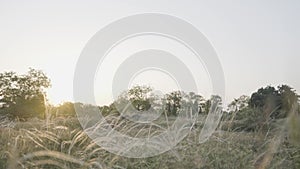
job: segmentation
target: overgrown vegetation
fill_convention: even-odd
[[[108,152],[91,140],[85,133],[78,121],[74,105],[84,105],[80,103],[67,102],[57,106],[47,105],[45,95],[45,89],[50,86],[50,80],[40,71],[30,69],[27,75],[18,75],[12,72],[0,73],[0,101],[1,105],[0,116],[0,168],[134,168],[170,168],[174,169],[189,168],[285,168],[300,168],[300,114],[299,97],[291,87],[284,85],[276,87],[268,86],[259,89],[250,96],[241,96],[230,103],[224,112],[219,126],[212,136],[207,142],[200,144],[198,139],[211,103],[211,99],[207,100],[200,95],[192,92],[175,91],[162,96],[157,94],[149,86],[136,86],[120,95],[119,99],[110,105],[97,107],[112,128],[128,135],[135,135],[153,130],[146,127],[136,127],[127,119],[131,112],[148,111],[151,107],[162,112],[162,116],[166,115],[169,123],[173,123],[178,115],[178,110],[187,107],[199,116],[185,139],[177,145],[172,151],[153,157],[141,159],[133,159],[119,156]],[[166,121],[162,118],[157,120],[160,125],[166,125]],[[215,99],[220,99],[219,95],[211,97]]]

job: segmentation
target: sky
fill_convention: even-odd
[[[63,101],[73,101],[73,79],[77,61],[83,48],[91,37],[103,27],[123,17],[143,13],[161,13],[171,15],[182,19],[192,24],[204,34],[216,50],[224,72],[226,87],[226,100],[229,101],[244,94],[249,95],[259,88],[268,85],[288,84],[299,92],[300,86],[299,73],[300,55],[300,2],[295,0],[275,1],[268,0],[262,1],[257,0],[233,1],[198,1],[194,0],[178,1],[153,0],[149,1],[132,0],[98,1],[85,0],[60,1],[56,0],[46,1],[29,0],[25,1],[0,0],[0,72],[7,71],[14,71],[25,74],[29,67],[43,70],[52,81],[52,88],[47,91],[51,103],[57,104]],[[170,82],[170,78],[157,72],[147,72],[143,75],[138,76],[132,81],[150,83],[167,90],[176,87],[176,83]],[[95,89],[97,99],[99,104],[108,104],[112,100],[109,86],[99,89]],[[154,41],[156,37],[145,37],[141,39],[134,39],[126,43],[134,49],[139,43],[146,44],[150,41]],[[199,84],[207,87],[208,91],[203,90],[205,96],[209,95],[209,83],[205,77]],[[158,46],[167,48],[172,42],[161,40],[165,42],[153,43]],[[113,66],[118,65],[116,59],[106,63]],[[101,75],[95,78],[95,86],[101,82]],[[114,74],[107,74],[106,77],[112,77]],[[123,50],[120,46],[119,53]],[[126,50],[128,55],[130,50]],[[203,68],[199,68],[200,73]]]

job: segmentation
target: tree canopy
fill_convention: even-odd
[[[249,105],[251,108],[255,108],[259,109],[264,113],[266,118],[270,116],[270,117],[277,118],[285,118],[291,109],[294,104],[297,104],[299,96],[296,94],[295,90],[290,87],[286,85],[281,85],[276,88],[271,86],[266,86],[268,87],[258,89],[257,91],[252,94],[250,99],[249,101]]]
[[[30,68],[27,74],[18,75],[16,72],[8,72],[0,73],[0,101],[1,107],[0,111],[13,117],[26,118],[35,116],[40,117],[44,117],[45,105],[45,89],[50,87],[51,85],[50,79],[40,70]]]

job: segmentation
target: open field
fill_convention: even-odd
[[[219,128],[208,141],[202,144],[198,143],[198,139],[203,120],[199,120],[185,139],[176,146],[173,150],[154,157],[141,159],[132,159],[115,155],[106,151],[96,144],[82,131],[81,127],[76,118],[56,118],[47,122],[42,120],[34,119],[24,122],[11,122],[3,120],[0,134],[0,168],[85,168],[170,168],[174,169],[191,168],[265,168],[288,168],[295,169],[300,167],[300,148],[295,147],[286,142],[284,136],[277,133],[241,132],[232,132],[220,130],[221,126]],[[223,120],[222,124],[227,123]]]

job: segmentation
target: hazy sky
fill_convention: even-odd
[[[53,87],[49,91],[50,101],[54,103],[73,99],[73,77],[76,62],[84,46],[93,35],[104,26],[123,17],[135,14],[153,12],[168,14],[181,18],[189,22],[199,29],[209,40],[216,49],[224,71],[226,83],[226,98],[230,100],[243,94],[249,95],[258,88],[270,84],[274,85],[287,84],[300,91],[299,69],[300,61],[300,1],[294,0],[284,1],[275,0],[263,1],[259,0],[237,1],[165,1],[159,0],[143,1],[139,0],[133,1],[124,0],[106,1],[66,1],[56,0],[46,1],[30,0],[24,1],[0,0],[0,72],[12,70],[23,73],[30,67],[41,69],[51,78]],[[104,104],[110,101],[106,93],[100,102]],[[159,78],[152,80],[159,82]]]

